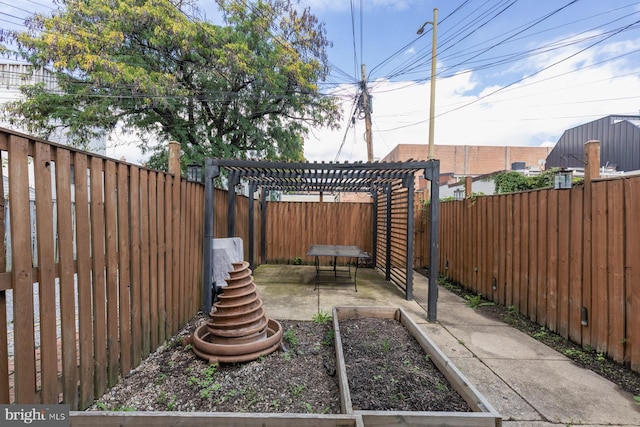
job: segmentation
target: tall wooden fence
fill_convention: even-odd
[[[371,203],[325,203],[303,202],[268,202],[267,207],[266,238],[267,236],[266,262],[289,263],[300,257],[301,261],[309,264],[314,262],[313,258],[305,256],[309,248],[313,244],[357,245],[364,251],[371,253],[373,236],[372,228],[373,220],[373,208]]]
[[[469,199],[442,203],[440,214],[440,249],[439,268],[442,273],[488,299],[514,308],[546,328],[585,346],[589,346],[621,363],[628,362],[635,371],[640,371],[640,242],[637,236],[640,224],[640,176],[616,179],[598,180],[566,190],[542,190]],[[416,227],[416,258],[423,260],[428,259],[428,227]],[[418,208],[415,214],[416,221],[428,221],[428,215]]]
[[[0,247],[0,403],[67,403],[74,409],[87,407],[109,387],[113,385],[198,311],[200,304],[202,265],[202,235],[203,187],[166,174],[33,139],[0,129],[0,159],[8,188],[0,188],[0,201],[9,203],[10,236]],[[5,271],[5,256],[11,252],[10,271]],[[30,207],[35,201],[35,219],[30,221]],[[32,250],[32,235],[36,240],[36,254]]]

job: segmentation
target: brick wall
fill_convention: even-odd
[[[547,157],[552,147],[497,146],[439,145],[434,145],[434,152],[435,158],[440,160],[440,173],[452,172],[456,175],[479,175],[504,170],[510,170],[512,162],[524,162],[527,167],[538,167],[538,161]],[[398,144],[383,160],[388,162],[414,160],[427,160],[428,146],[424,144]]]

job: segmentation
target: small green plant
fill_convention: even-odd
[[[186,350],[188,351],[192,350],[193,346],[192,344],[187,344],[185,347]]]
[[[172,411],[174,411],[176,408],[177,403],[176,401],[176,397],[172,395],[167,404],[167,410]]]
[[[303,385],[295,384],[291,386],[291,393],[294,397],[298,397],[306,387]]]
[[[548,333],[547,332],[545,327],[541,327],[540,330],[532,335],[533,337],[538,339],[546,337]]]
[[[295,331],[293,329],[289,329],[284,333],[283,337],[285,341],[286,342],[290,345],[292,349],[296,347],[298,343],[298,340],[295,335]]]
[[[439,382],[436,385],[437,390],[441,392],[445,392],[447,389],[447,387],[443,384]]]
[[[313,408],[311,404],[307,402],[305,402],[305,404],[304,402],[305,408],[307,412],[308,413],[313,413]]]
[[[430,355],[426,354],[428,355],[425,355],[425,359],[426,361],[430,361]]]
[[[377,374],[379,375],[374,375],[373,379],[375,380],[379,380],[382,379],[382,375],[381,375]]]
[[[108,409],[107,405],[102,402],[97,402],[96,407],[101,411],[107,411]]]
[[[332,318],[331,314],[327,312],[323,311],[319,311],[319,312],[314,314],[312,318],[313,322],[319,324],[327,324]]]
[[[288,352],[283,353],[283,357],[287,362],[291,361],[292,357],[291,352],[287,351]]]
[[[335,331],[332,329],[330,329],[327,333],[323,341],[322,342],[323,345],[327,346],[331,345],[335,337]]]
[[[383,349],[385,353],[388,353],[390,350],[390,343],[388,338],[385,338],[383,342]]]
[[[640,405],[640,396],[634,396],[634,401],[636,405]]]
[[[154,381],[155,385],[161,385],[166,381],[167,375],[163,373],[161,373],[158,378],[157,377]]]
[[[278,412],[279,408],[279,401],[278,399],[274,399],[272,402],[272,406],[274,410],[274,412]]]
[[[602,353],[597,353],[596,358],[597,361],[600,362],[604,362],[606,360],[606,356]]]
[[[564,355],[569,356],[578,356],[582,354],[583,353],[579,350],[575,349],[565,349],[563,352]]]
[[[496,304],[493,302],[487,301],[483,301],[482,294],[478,293],[478,294],[473,296],[471,295],[465,295],[465,299],[467,300],[467,306],[476,309],[483,306],[492,306]]]
[[[302,264],[302,260],[300,256],[296,256],[298,257],[295,257],[294,261],[294,265],[300,265]]]

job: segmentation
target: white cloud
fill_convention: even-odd
[[[597,49],[590,49],[572,58],[546,70],[507,87],[494,85],[485,87],[480,86],[481,77],[474,73],[462,73],[437,81],[436,100],[435,144],[481,145],[547,145],[555,143],[564,130],[611,114],[637,114],[640,97],[640,74],[623,59],[599,63],[604,59],[630,48],[636,48],[637,41],[602,46]],[[382,158],[398,144],[426,144],[428,140],[429,83],[393,82],[379,80],[372,83],[369,88],[373,99],[373,131],[374,157]],[[305,154],[308,160],[334,160],[345,131],[344,127],[337,132],[317,131],[318,139],[309,138],[305,146]],[[366,145],[364,141],[364,122],[358,119],[354,130],[350,130],[339,160],[366,160]],[[546,56],[543,61],[537,63],[537,68],[557,62],[580,49],[574,46]],[[530,69],[530,64],[523,64],[521,70]],[[503,88],[492,96],[488,94]],[[347,115],[348,104],[344,108]]]

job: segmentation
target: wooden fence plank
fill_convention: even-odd
[[[606,182],[594,182],[592,189],[592,276],[592,316],[593,320],[591,330],[591,346],[595,348],[599,352],[606,353],[607,349],[608,322],[607,297],[608,297],[607,268],[606,262],[607,258],[607,228],[606,213],[607,205],[606,201],[607,195],[607,189]]]
[[[34,149],[34,164],[35,186],[37,197],[36,215],[39,295],[40,321],[40,361],[41,383],[41,402],[46,403],[58,403],[58,365],[56,319],[56,285],[54,237],[52,191],[51,185],[52,177],[51,154],[49,145],[36,141]]]
[[[131,288],[130,292],[131,304],[131,330],[132,362],[133,366],[137,366],[142,359],[144,344],[142,328],[142,314],[141,257],[141,221],[142,221],[140,209],[141,198],[140,189],[140,169],[131,166],[129,173],[130,184],[129,188],[130,218],[130,236],[131,258],[130,266],[131,272]]]
[[[119,303],[118,266],[118,228],[120,224],[117,217],[118,203],[116,165],[114,161],[106,161],[104,177],[105,222],[106,232],[106,284],[107,306],[107,341],[108,349],[107,372],[108,386],[112,387],[117,383],[120,372],[120,366],[119,311],[123,307]]]
[[[164,174],[158,174],[157,181],[157,245],[158,249],[157,254],[157,264],[158,296],[158,304],[159,342],[163,343],[169,335],[166,334],[167,319],[166,310],[166,294],[165,275],[166,269],[165,258],[166,254],[165,235],[166,228],[165,205],[165,181]]]
[[[483,207],[482,200],[484,198],[477,198],[475,206],[475,219],[476,217],[475,226],[475,253],[474,276],[474,288],[479,290],[482,280],[482,261],[483,257],[482,250],[484,226],[481,221],[481,211]]]
[[[627,324],[626,328],[627,334],[627,352],[631,368],[637,372],[640,371],[640,328],[637,326],[640,325],[640,262],[640,239],[636,238],[629,238],[625,239],[625,281],[627,297]],[[624,229],[629,230],[636,230],[640,229],[640,217],[637,212],[640,212],[640,179],[625,179],[624,194],[625,226]]]
[[[15,403],[32,403],[36,401],[35,351],[34,334],[34,318],[32,265],[30,221],[18,220],[30,217],[29,200],[28,139],[11,136],[9,150],[9,174],[10,220],[11,234],[13,298],[15,382]]]
[[[479,250],[481,253],[481,257],[480,282],[476,292],[486,295],[486,291],[489,278],[489,256],[490,252],[489,250],[488,235],[489,231],[487,225],[487,213],[489,201],[489,197],[484,197],[480,199],[481,206],[480,207],[480,220],[482,224],[481,231],[481,244]],[[455,230],[451,231],[455,233]]]
[[[583,248],[582,301],[582,305],[587,312],[587,324],[581,328],[582,336],[581,341],[583,346],[591,346],[591,331],[593,322],[592,297],[591,285],[592,281],[592,222],[592,191],[594,184],[593,182],[584,182],[583,207],[583,237],[582,242]]]
[[[491,261],[491,280],[489,283],[489,287],[487,290],[487,298],[493,301],[499,301],[498,286],[499,280],[501,259],[503,255],[500,245],[501,234],[500,211],[500,196],[494,196],[490,198],[491,204],[491,214],[490,218],[492,234],[491,247],[491,254],[493,255]]]
[[[625,318],[626,312],[624,271],[625,251],[624,243],[625,239],[624,216],[624,189],[622,180],[607,181],[607,256],[606,263],[608,267],[608,293],[607,297],[608,309],[608,335],[607,352],[617,363],[623,363],[626,338],[625,329]]]
[[[547,266],[548,242],[547,238],[548,216],[547,208],[549,190],[542,190],[537,192],[538,196],[537,211],[538,209],[537,238],[537,282],[536,321],[542,326],[547,326],[546,306],[547,288]]]
[[[91,257],[89,202],[87,183],[87,156],[79,152],[74,152],[76,227],[77,267],[77,282],[79,322],[80,368],[80,406],[83,410],[90,405],[94,398],[93,330],[91,284]]]
[[[130,226],[131,222],[130,213],[129,168],[125,163],[119,163],[117,167],[117,204],[118,234],[118,257],[119,273],[118,282],[119,314],[120,360],[120,372],[123,377],[127,375],[132,367],[132,356],[134,352],[132,345],[132,300],[131,295],[133,291],[132,285],[130,259],[131,261],[130,240]]]
[[[185,308],[184,321],[188,321],[194,313],[191,308],[193,303],[192,291],[193,285],[192,277],[193,267],[193,256],[192,245],[195,237],[192,234],[193,208],[192,189],[194,184],[189,182],[185,182],[185,190],[186,210],[184,242],[185,244],[185,274],[183,278],[185,284],[184,293],[190,297],[185,299]],[[243,250],[246,254],[247,245],[243,245]],[[238,229],[240,224],[238,222],[236,229]],[[247,238],[242,240],[246,242]],[[235,207],[240,207],[239,204]],[[235,217],[238,219],[239,215]]]
[[[522,239],[522,224],[521,220],[522,216],[522,193],[518,193],[514,195],[513,202],[513,210],[512,219],[514,223],[513,226],[513,253],[512,257],[513,261],[513,269],[511,278],[512,282],[512,299],[511,306],[518,312],[520,312],[521,284],[522,279],[521,262],[521,248],[526,240]]]
[[[91,244],[92,266],[91,270],[92,276],[93,314],[92,320],[94,341],[94,376],[95,396],[101,396],[107,388],[107,372],[108,368],[107,353],[107,318],[106,305],[107,301],[105,275],[105,208],[103,196],[103,159],[93,156],[90,160],[90,200],[89,219],[91,234],[90,242]]]
[[[570,290],[569,271],[569,260],[571,237],[570,231],[571,229],[571,191],[563,190],[558,193],[558,207],[557,211],[558,219],[558,241],[557,288],[557,332],[565,338],[569,338],[569,294]]]
[[[158,345],[159,330],[158,313],[158,282],[157,259],[157,193],[156,177],[157,175],[154,171],[148,174],[149,214],[149,227],[148,231],[149,239],[149,289],[150,297],[149,301],[150,305],[150,344],[153,351]]]
[[[173,316],[173,306],[174,302],[173,297],[173,238],[172,217],[173,195],[172,191],[173,177],[167,175],[165,178],[165,205],[164,209],[165,215],[164,219],[165,229],[165,281],[166,326],[166,337],[172,336],[176,332],[173,328],[174,323]]]
[[[503,304],[508,307],[513,306],[514,282],[513,278],[514,266],[514,218],[513,214],[515,198],[515,195],[504,196],[505,215],[504,218],[505,237],[506,253],[504,279],[504,295]]]
[[[547,288],[546,299],[545,297],[547,326],[553,332],[557,332],[557,302],[558,298],[557,294],[558,282],[558,208],[558,191],[549,189],[546,193],[548,197],[547,212],[547,225],[546,230],[547,234],[546,238],[547,242],[546,246],[547,252],[546,256],[547,260],[546,282]]]
[[[529,313],[530,286],[531,286],[529,277],[530,255],[529,251],[533,243],[530,237],[530,213],[531,209],[530,198],[531,193],[526,192],[521,194],[521,212],[520,221],[521,239],[522,244],[521,248],[520,269],[521,273],[520,284],[520,297],[518,309],[520,313],[525,314]]]
[[[150,298],[150,287],[149,266],[150,262],[149,249],[149,189],[148,178],[149,172],[145,170],[140,170],[140,242],[140,257],[141,273],[140,277],[141,295],[142,336],[142,353],[144,359],[149,355],[151,349]]]
[[[498,270],[496,296],[496,300],[500,305],[505,305],[506,289],[505,290],[506,284],[506,263],[508,255],[506,251],[507,247],[506,240],[506,198],[513,196],[500,195],[498,198],[498,210],[499,242],[498,246],[500,249],[500,255],[498,259]]]
[[[570,339],[577,343],[582,344],[582,336],[581,313],[583,302],[583,297],[582,293],[583,287],[583,249],[584,229],[583,224],[584,207],[583,203],[584,195],[584,186],[579,187],[575,187],[571,190],[571,202],[570,233],[569,237],[570,241],[569,274],[569,328],[568,333]]]
[[[60,299],[62,370],[63,401],[73,410],[79,409],[78,381],[79,377],[78,366],[76,316],[74,273],[74,241],[73,232],[70,169],[71,171],[70,153],[67,149],[55,148],[57,224],[58,228],[58,238]]]
[[[538,221],[538,203],[539,191],[534,191],[529,193],[529,243],[529,285],[528,289],[529,291],[527,303],[528,309],[528,316],[532,321],[537,322],[537,316],[538,272],[538,230],[539,226]]]
[[[173,277],[171,287],[172,287],[173,313],[173,330],[177,331],[178,327],[182,325],[179,314],[180,298],[180,290],[179,286],[180,280],[180,245],[181,233],[180,235],[181,209],[182,209],[180,192],[181,188],[181,179],[179,175],[173,177],[172,200],[172,217],[173,243],[172,247],[173,255],[172,263]],[[214,204],[214,208],[226,212],[226,205],[219,202]],[[215,224],[221,227],[228,223],[226,221],[221,224]],[[216,235],[216,237],[224,237],[221,235]],[[217,193],[220,195],[220,191]]]
[[[178,286],[180,298],[178,299],[179,303],[179,322],[182,326],[186,320],[186,292],[185,284],[186,262],[186,242],[184,238],[180,238],[179,244],[180,248],[179,252],[180,258],[179,283]],[[180,236],[186,236],[186,214],[187,210],[186,201],[186,180],[180,180],[180,205],[182,208],[180,215]],[[234,236],[226,236],[230,238]]]

